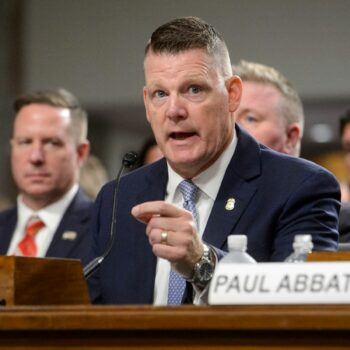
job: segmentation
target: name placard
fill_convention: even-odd
[[[243,263],[231,264],[218,264],[210,286],[209,295],[209,304],[216,305],[251,304],[344,304],[350,303],[350,262],[308,262],[304,263],[269,263],[247,264]]]

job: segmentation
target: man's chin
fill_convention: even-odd
[[[179,158],[177,159],[169,160],[169,163],[173,170],[185,178],[191,178],[198,174],[200,172],[201,168],[201,163],[197,160],[199,159],[187,158]]]
[[[29,188],[24,189],[22,192],[26,194],[26,196],[30,197],[34,199],[42,199],[47,197],[51,194],[53,190],[51,187],[45,186],[39,186],[35,185],[37,186],[32,186]]]

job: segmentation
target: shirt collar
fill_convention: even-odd
[[[17,196],[18,217],[18,221],[19,221],[25,224],[32,215],[37,215],[44,222],[46,226],[50,226],[54,222],[59,222],[71,202],[78,191],[79,187],[78,184],[74,184],[70,190],[65,194],[57,201],[35,212],[23,203],[22,195]]]

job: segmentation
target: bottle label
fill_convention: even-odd
[[[251,304],[344,304],[350,303],[350,262],[309,262],[300,264],[290,263],[229,264],[218,264],[210,285],[209,296],[209,304],[216,305]]]

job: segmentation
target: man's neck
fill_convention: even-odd
[[[37,211],[49,206],[50,205],[57,202],[63,198],[68,192],[72,190],[72,189],[75,184],[72,184],[72,185],[66,192],[62,193],[58,193],[54,194],[52,192],[50,195],[36,196],[36,197],[28,195],[24,193],[20,193],[20,197],[23,203],[24,204],[30,209],[34,211]]]

